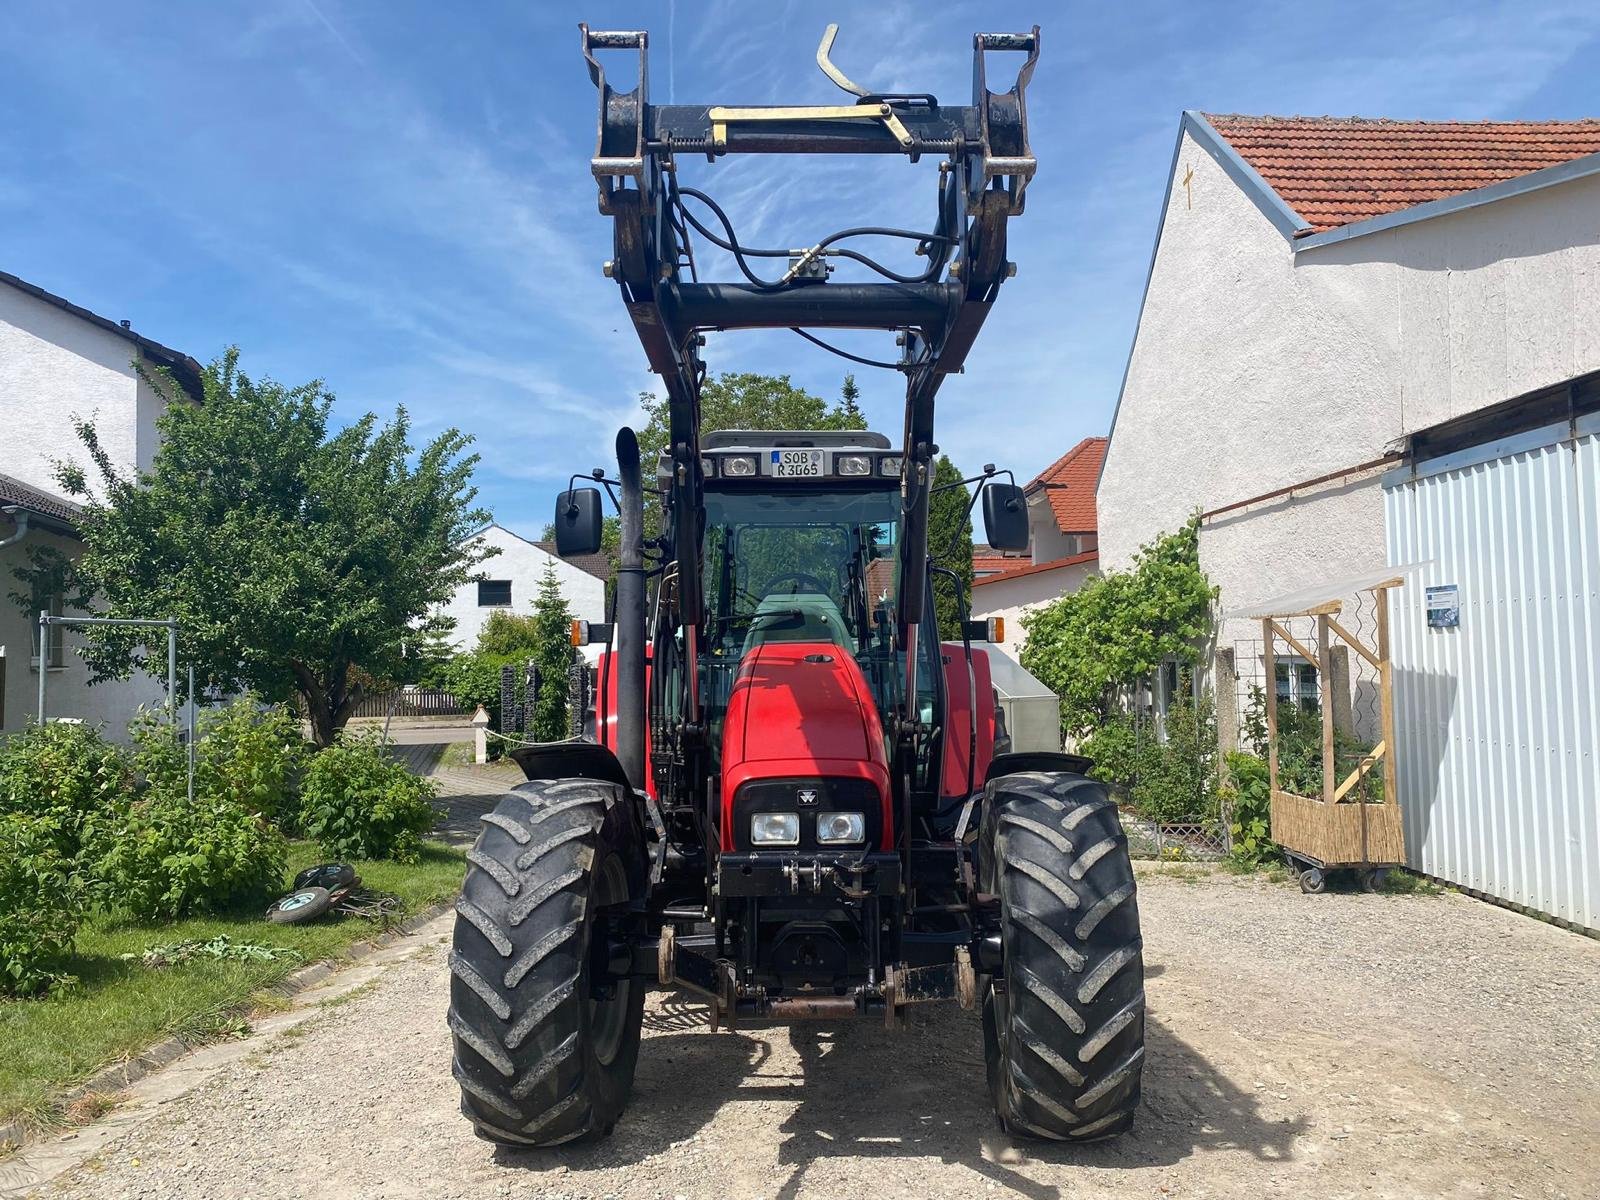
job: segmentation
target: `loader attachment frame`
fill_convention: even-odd
[[[669,485],[677,615],[691,643],[704,636],[705,606],[702,591],[702,471],[699,438],[703,331],[761,328],[854,328],[898,331],[906,390],[901,484],[905,530],[900,550],[904,598],[897,635],[914,673],[916,632],[923,618],[935,397],[945,377],[960,370],[1012,265],[1006,257],[1007,222],[1021,211],[1036,164],[1029,143],[1025,94],[1039,53],[1039,33],[979,33],[974,37],[972,103],[947,106],[930,95],[873,94],[846,78],[827,58],[837,28],[830,27],[817,54],[820,67],[856,101],[836,106],[721,106],[652,104],[648,87],[648,35],[642,31],[595,31],[580,25],[583,53],[599,96],[598,134],[591,164],[601,213],[613,220],[614,253],[605,270],[618,286],[651,368],[661,376],[668,401],[671,472]],[[821,259],[839,250],[823,242],[801,255],[781,281],[707,282],[697,278],[676,175],[677,157],[701,153],[711,161],[737,154],[895,154],[915,163],[925,154],[940,156],[936,234],[921,245],[930,265],[920,278],[875,283],[828,284]],[[597,52],[630,51],[637,59],[637,84],[626,92],[611,86]],[[1001,92],[989,90],[986,56],[996,51],[1024,56],[1013,83]],[[699,699],[691,685],[683,718],[690,729],[698,722]]]

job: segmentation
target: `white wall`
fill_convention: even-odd
[[[972,589],[971,609],[974,620],[998,616],[1005,618],[1006,638],[994,646],[1017,661],[1027,636],[1021,622],[1022,615],[1078,588],[1092,575],[1097,573],[1094,563],[1089,562],[987,583]]]
[[[1501,202],[1294,254],[1288,243],[1200,145],[1185,135],[1121,403],[1097,497],[1101,560],[1110,568],[1125,567],[1140,544],[1181,524],[1194,510],[1215,508],[1376,457],[1405,433],[1600,367],[1600,177],[1578,180]],[[1226,608],[1252,576],[1299,545],[1324,575],[1344,569],[1321,551],[1335,545],[1363,566],[1382,562],[1381,505],[1358,489],[1324,499],[1318,520],[1307,527],[1282,522],[1284,507],[1234,521],[1236,540],[1260,542],[1256,550],[1210,549]],[[1235,558],[1250,565],[1239,576],[1228,563]],[[1178,183],[1193,168],[1189,190]]]
[[[0,472],[44,490],[59,494],[52,460],[68,457],[87,465],[71,426],[73,415],[94,421],[103,445],[120,472],[129,473],[141,461],[136,376],[131,362],[140,354],[135,344],[9,285],[0,282],[0,415],[6,436],[0,437]],[[153,442],[144,452],[146,461],[153,452]]]
[[[139,706],[156,707],[166,703],[164,630],[156,654],[162,673],[160,679],[137,673],[130,679],[89,685],[87,668],[73,651],[83,640],[75,630],[66,630],[64,667],[47,672],[47,717],[78,717],[90,724],[104,726],[107,735],[118,741],[126,741],[126,726]],[[26,548],[49,545],[76,558],[82,545],[74,540],[33,529],[22,542],[0,550],[0,646],[4,659],[3,711],[0,715],[0,733],[22,729],[37,711],[38,674],[29,662],[32,655],[32,620],[9,595],[22,587],[12,571],[27,566]],[[0,517],[0,539],[10,535],[13,530],[9,522]]]
[[[449,639],[460,650],[472,650],[489,615],[498,610],[530,615],[547,563],[553,562],[561,588],[575,618],[599,623],[605,619],[605,582],[551,554],[496,524],[476,535],[485,545],[500,549],[500,553],[482,563],[478,569],[485,579],[512,581],[512,603],[509,610],[478,606],[478,583],[470,582],[458,590],[443,612],[456,622]]]

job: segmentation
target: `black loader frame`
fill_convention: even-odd
[[[932,720],[918,702],[918,660],[939,663],[927,539],[936,395],[946,376],[959,371],[1008,276],[1007,223],[1020,213],[1036,164],[1029,144],[1025,95],[1039,53],[1039,32],[975,35],[972,103],[943,105],[933,95],[877,95],[847,79],[827,58],[836,27],[825,33],[817,62],[855,101],[835,107],[652,105],[644,32],[596,32],[582,26],[582,50],[601,102],[593,169],[601,212],[613,219],[614,254],[606,264],[668,400],[669,443],[660,470],[665,526],[657,539],[644,539],[645,469],[632,431],[620,433],[614,493],[623,522],[610,659],[595,687],[614,733],[514,752],[529,780],[485,819],[458,914],[451,1017],[464,1110],[481,1136],[509,1145],[547,1145],[611,1130],[631,1085],[645,984],[676,985],[708,1000],[712,1023],[876,1016],[895,1026],[909,1005],[948,999],[984,1011],[991,1091],[1002,1123],[1022,1133],[1079,1141],[1119,1133],[1133,1121],[1143,1049],[1142,967],[1133,880],[1115,807],[1070,754],[998,754],[944,819],[914,807],[913,764],[944,736],[945,677],[931,670]],[[907,395],[899,458],[898,602],[893,637],[906,673],[897,710],[883,713],[897,837],[892,847],[781,854],[726,849],[716,838],[715,752],[697,668],[708,631],[703,565],[707,486],[700,424],[705,332],[784,327],[841,354],[808,330],[846,328],[894,332],[904,381]],[[843,230],[797,252],[747,248],[711,197],[679,183],[679,162],[743,154],[872,154],[938,158],[937,222],[930,233],[872,227]],[[764,985],[763,905],[809,906],[817,923],[845,920],[855,936],[845,985],[799,989]],[[598,493],[569,487],[557,503],[556,535],[563,554],[598,546]],[[913,239],[926,268],[899,274],[843,243],[866,236]],[[700,281],[690,230],[732,255],[743,281]],[[1022,512],[1021,490],[984,470],[985,512]],[[637,56],[637,86],[618,92],[596,54],[608,50]],[[1022,58],[1012,85],[994,93],[985,72],[996,52]],[[862,263],[885,281],[830,283],[830,257]],[[783,259],[783,275],[766,278],[751,263]],[[684,201],[701,203],[720,228],[708,227]]]

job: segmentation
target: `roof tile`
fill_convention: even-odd
[[[42,516],[52,518],[75,526],[83,511],[78,503],[34,487],[7,475],[0,474],[0,507],[13,505]]]
[[[1316,233],[1466,192],[1600,152],[1600,120],[1557,122],[1426,122],[1360,118],[1255,116],[1206,114],[1206,119]]]
[[[1095,493],[1108,442],[1106,437],[1089,437],[1081,441],[1027,485],[1025,491],[1031,495],[1042,489],[1046,492],[1059,529],[1064,533],[1092,533],[1097,531]]]

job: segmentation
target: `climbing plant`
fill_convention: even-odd
[[[1128,571],[1113,571],[1086,581],[1083,587],[1021,618],[1027,637],[1021,656],[1022,664],[1061,697],[1062,726],[1067,734],[1082,738],[1109,720],[1121,707],[1121,699],[1166,661],[1195,662],[1209,622],[1209,607],[1216,593],[1199,566],[1197,517],[1177,530],[1141,547]]]

